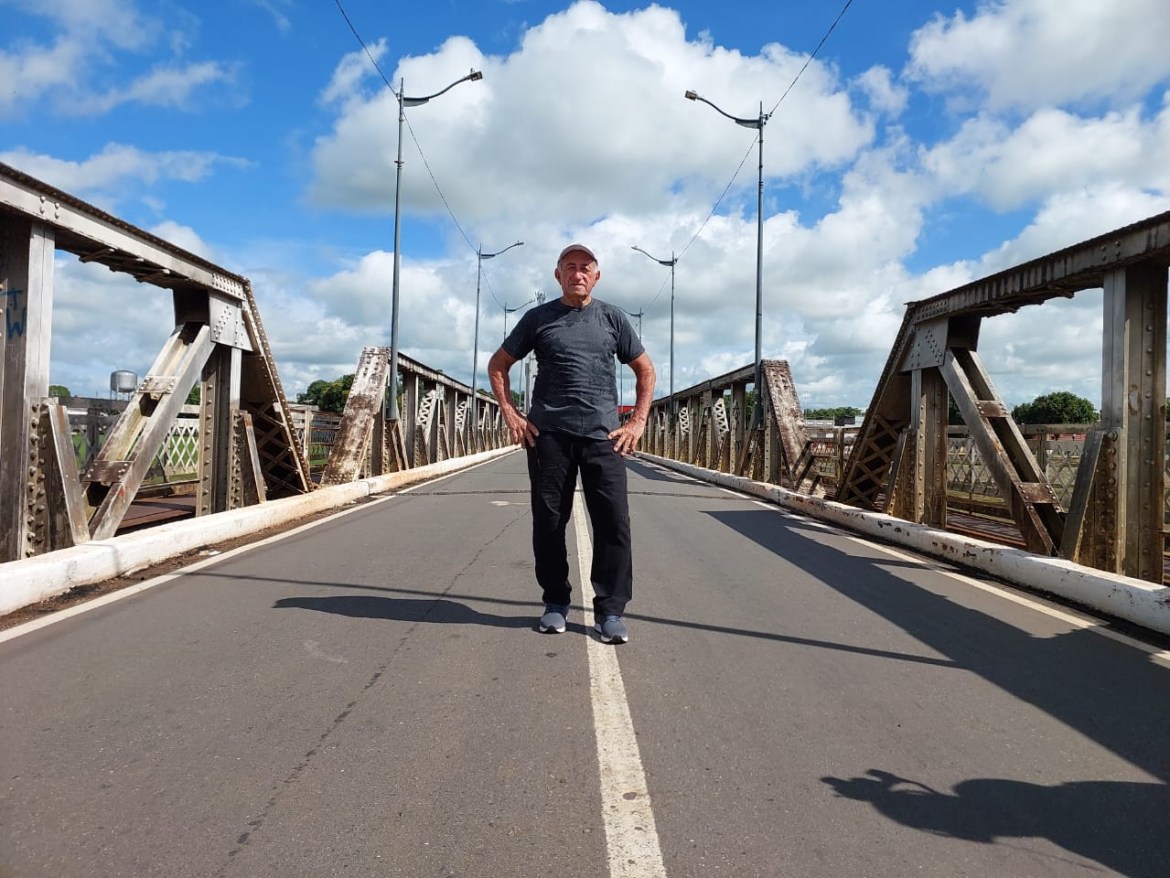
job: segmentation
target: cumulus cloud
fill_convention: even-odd
[[[991,109],[1015,108],[1029,110],[1048,105],[1082,104],[1089,101],[1131,101],[1170,75],[1170,54],[1165,51],[1170,38],[1170,17],[1162,0],[1116,0],[1107,4],[1088,0],[1003,0],[983,5],[971,17],[961,10],[948,17],[939,15],[915,33],[911,41],[909,75],[928,91],[948,93],[965,102],[968,89],[979,89]]]
[[[136,184],[154,184],[166,180],[177,180],[190,183],[204,179],[216,165],[246,166],[243,160],[204,152],[186,151],[147,152],[126,144],[109,144],[102,152],[80,161],[65,160],[20,149],[0,153],[0,162],[12,165],[30,175],[67,192],[112,208],[129,194]]]
[[[483,81],[462,85],[425,106],[407,110],[402,198],[406,209],[428,214],[444,209],[419,159],[419,148],[430,165],[444,168],[446,179],[475,181],[445,193],[455,214],[470,220],[512,218],[528,222],[572,224],[615,212],[653,210],[663,191],[678,188],[695,203],[709,203],[715,184],[754,143],[754,133],[719,118],[711,108],[683,101],[683,93],[693,87],[734,115],[757,118],[759,101],[738,105],[742,95],[779,96],[807,59],[771,44],[755,58],[687,38],[678,12],[655,6],[633,13],[613,14],[594,2],[579,2],[528,30],[516,51],[505,57],[485,57],[471,41],[454,37],[429,56],[403,58],[391,80],[404,79],[408,96],[436,91],[474,68],[484,70]],[[334,207],[389,208],[393,201],[396,105],[388,89],[363,90],[365,81],[377,75],[352,54],[342,61],[322,96],[341,107],[332,132],[318,139],[312,156],[316,175],[309,198]],[[872,136],[872,128],[826,68],[814,62],[776,116],[777,137],[765,142],[767,172],[774,177],[848,161]],[[791,123],[810,115],[819,119],[816,127]]]
[[[1165,209],[1168,195],[1166,109],[1150,116],[1141,99],[1170,73],[1158,32],[1167,20],[1145,1],[1128,0],[1117,7],[1012,0],[926,22],[912,35],[903,72],[876,65],[844,83],[831,65],[813,62],[765,128],[765,170],[770,196],[764,225],[763,320],[765,355],[791,357],[798,382],[825,404],[866,404],[907,303]],[[485,79],[408,113],[402,198],[407,215],[437,215],[443,208],[414,145],[450,180],[475,180],[446,193],[456,215],[475,224],[525,226],[525,238],[550,253],[566,238],[584,237],[603,254],[603,281],[597,293],[643,315],[644,331],[661,365],[669,347],[669,301],[661,272],[629,246],[637,243],[660,255],[681,254],[676,273],[676,388],[751,361],[754,335],[755,227],[753,134],[700,105],[679,100],[691,88],[730,114],[752,119],[762,108],[743,95],[781,95],[808,58],[780,44],[768,44],[754,57],[716,45],[707,34],[690,36],[676,11],[659,7],[619,14],[585,1],[530,27],[512,54],[486,57],[468,40],[453,39],[428,56],[402,58],[393,79],[442,86],[473,66],[485,70]],[[334,206],[387,211],[393,199],[394,105],[361,58],[343,58],[325,94],[337,111],[333,130],[316,142],[311,199]],[[972,199],[994,215],[1035,210],[1018,234],[954,262],[913,271],[908,266],[937,233],[930,221],[951,204]],[[1019,363],[1031,323],[1004,321],[1002,330],[986,333],[986,358],[1013,399],[1048,373]],[[936,94],[964,98],[969,118],[940,140],[916,139],[902,121],[913,100]],[[835,175],[834,195],[817,211],[801,200],[789,208],[780,186]],[[1098,365],[1071,354],[1061,361],[1079,388],[1099,383]],[[1080,319],[1064,341],[1081,350],[1094,331],[1092,319]],[[1120,51],[1121,38],[1146,19],[1155,22],[1133,50]],[[431,302],[433,312],[461,327],[454,304]],[[736,166],[741,170],[713,216],[706,216]],[[1067,52],[1069,29],[1094,36]],[[428,340],[442,368],[462,368]]]
[[[17,39],[0,52],[0,81],[12,86],[0,88],[0,118],[28,111],[34,104],[47,102],[63,115],[99,115],[127,103],[189,109],[195,92],[215,84],[234,84],[234,65],[219,62],[173,63],[161,65],[143,76],[131,76],[124,84],[116,63],[122,53],[138,54],[157,44],[168,45],[177,56],[187,48],[183,33],[199,21],[181,10],[171,11],[182,23],[168,34],[167,24],[160,16],[142,13],[132,0],[48,0],[36,3],[16,3],[24,12],[45,18],[57,32],[50,40]]]
[[[618,13],[584,0],[525,27],[505,50],[454,35],[430,51],[407,56],[392,34],[364,34],[382,71],[411,96],[431,94],[476,68],[485,76],[408,110],[403,142],[400,342],[404,351],[467,382],[476,340],[480,370],[504,334],[505,310],[557,292],[551,262],[567,240],[585,239],[602,257],[598,296],[641,316],[642,334],[659,368],[659,392],[666,392],[673,310],[676,390],[747,364],[755,354],[757,134],[682,96],[688,88],[745,120],[775,110],[765,127],[762,298],[763,354],[789,359],[805,405],[867,405],[909,303],[1170,208],[1170,59],[1162,0],[1123,0],[1103,6],[1083,0],[1004,0],[914,23],[907,31],[904,52],[843,74],[829,52],[812,61],[780,105],[775,104],[809,60],[805,50],[773,40],[755,51],[727,48],[664,5]],[[0,158],[71,192],[115,206],[131,192],[153,205],[160,234],[252,276],[282,376],[292,395],[311,381],[353,371],[363,345],[388,343],[393,258],[384,235],[373,245],[309,235],[299,227],[287,237],[208,243],[216,230],[169,213],[162,183],[207,180],[232,159],[212,150],[150,151],[121,142],[69,160],[37,150],[11,150]],[[278,134],[310,146],[293,157],[301,202],[288,211],[347,220],[394,212],[397,101],[363,51],[345,43],[322,67],[311,98]],[[985,322],[979,351],[1009,404],[1063,388],[1095,399],[1100,381],[1100,296],[1087,293]],[[174,106],[248,76],[227,60],[196,62],[172,56],[154,68],[193,76],[115,76],[95,92],[125,108],[151,100]],[[63,23],[57,37],[0,54],[0,79],[18,57],[59,101],[85,66],[104,62],[80,51]],[[475,336],[476,248],[498,249],[519,238],[526,245],[484,265],[478,340]],[[269,13],[290,40],[299,31],[298,7],[280,0],[253,0]],[[632,249],[635,244],[659,258],[678,257],[672,299],[669,270]],[[138,14],[139,32],[157,48],[162,33]],[[446,239],[422,253],[411,233]],[[135,7],[103,0],[114,22]],[[62,307],[86,321],[93,313],[67,298]],[[68,1],[47,5],[64,22]],[[328,254],[308,268],[308,252]]]

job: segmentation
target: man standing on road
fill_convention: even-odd
[[[633,574],[625,456],[634,450],[645,429],[655,382],[654,366],[622,310],[590,295],[600,276],[597,258],[587,246],[575,242],[562,250],[554,273],[563,296],[527,311],[487,364],[490,383],[514,442],[526,447],[531,487],[535,573],[546,607],[538,625],[541,632],[565,632],[571,592],[565,537],[579,471],[595,544],[591,573],[594,592],[595,629],[603,643],[625,643],[630,638],[622,617],[632,593]],[[508,374],[510,367],[532,351],[536,352],[538,371],[527,418],[513,405]],[[619,427],[614,356],[633,370],[636,380],[636,405],[630,418]]]

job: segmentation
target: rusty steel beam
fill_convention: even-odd
[[[380,418],[384,403],[389,365],[389,349],[385,347],[365,347],[362,352],[344,410],[341,423],[322,478],[322,485],[344,484],[357,478],[369,451],[375,431],[375,421]]]
[[[767,360],[762,363],[763,379],[771,405],[772,424],[777,434],[781,460],[777,462],[783,484],[790,486],[794,483],[795,469],[808,440],[803,413],[788,362],[783,360]]]
[[[82,261],[103,264],[112,270],[129,274],[141,282],[173,290],[192,286],[215,290],[238,299],[244,298],[245,279],[226,271],[210,262],[167,241],[121,220],[79,199],[0,162],[0,213],[47,225],[56,230],[56,247],[81,257]]]
[[[914,323],[963,314],[992,315],[1013,312],[1023,306],[1061,297],[1068,298],[1080,290],[1102,288],[1108,273],[1139,263],[1170,266],[1170,211],[1107,233],[929,298],[908,304],[907,320]]]

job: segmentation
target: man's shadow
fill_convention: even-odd
[[[303,609],[351,617],[437,624],[478,625],[516,629],[535,627],[531,615],[519,616],[498,616],[479,612],[461,603],[447,600],[396,598],[362,595],[338,595],[322,597],[293,597],[277,600],[272,607],[279,609]]]
[[[830,777],[821,778],[838,796],[871,803],[881,814],[901,824],[933,834],[989,844],[1001,838],[1042,837],[1065,849],[1132,878],[1163,878],[1170,873],[1170,786],[1159,783],[1108,781],[1079,781],[1049,786],[1005,779],[981,778],[962,781],[949,794],[878,769],[870,769],[864,776],[845,779]]]

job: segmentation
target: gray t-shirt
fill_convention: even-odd
[[[535,350],[538,367],[528,418],[540,430],[603,439],[619,426],[614,356],[624,365],[642,355],[644,348],[621,308],[594,298],[584,308],[572,308],[558,299],[532,308],[524,314],[501,347],[517,361]]]

